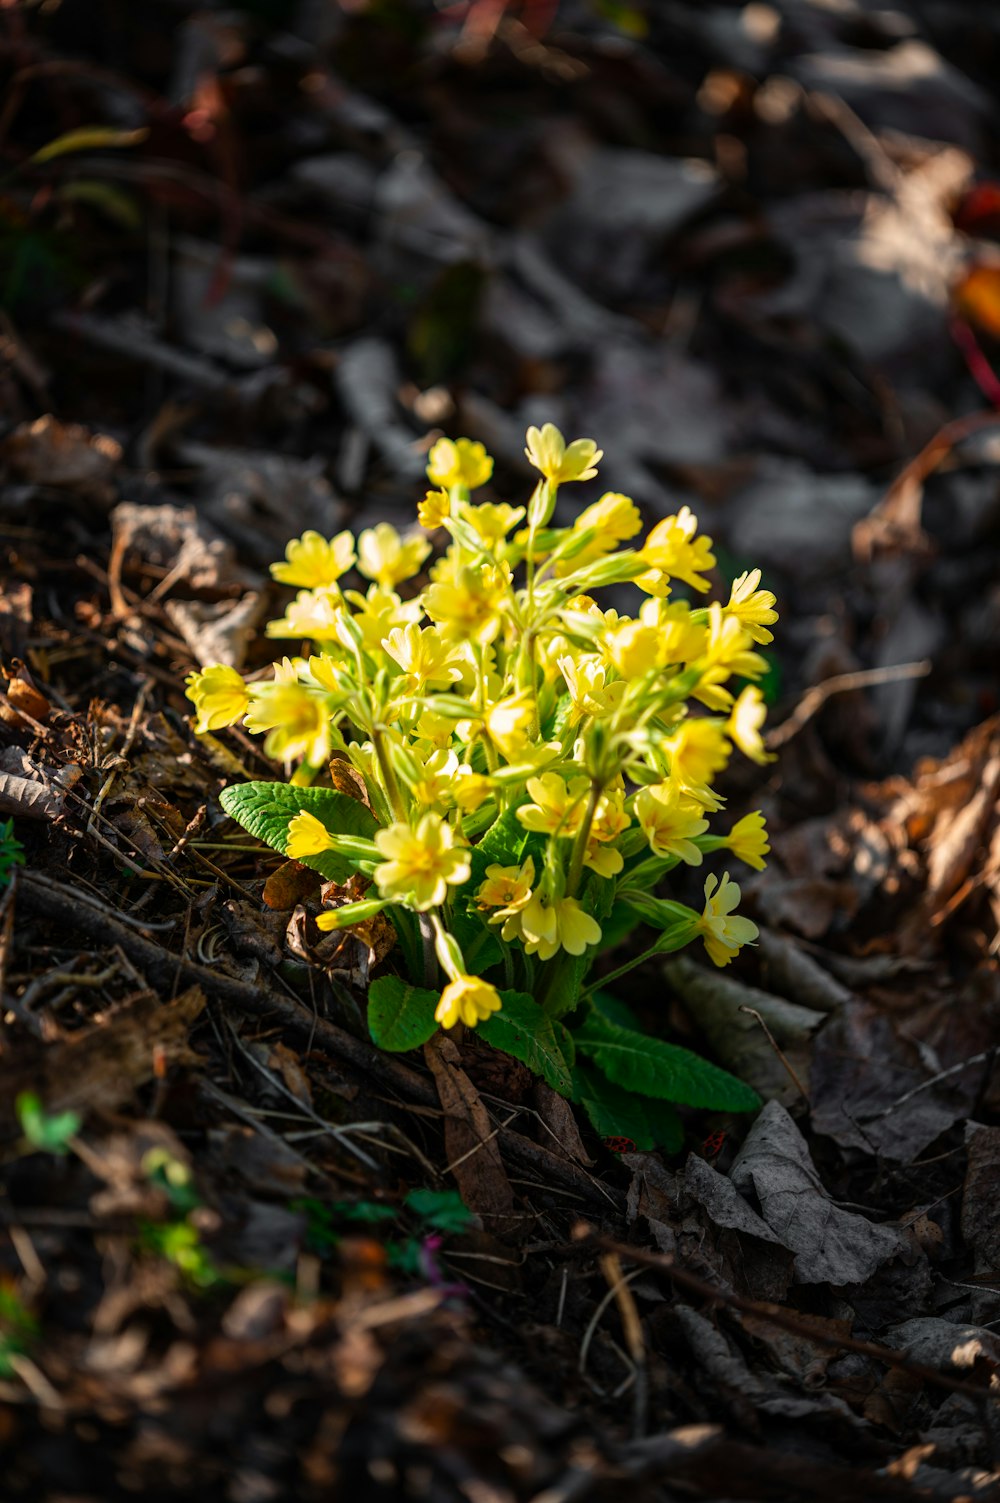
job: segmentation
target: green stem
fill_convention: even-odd
[[[388,756],[381,730],[374,725],[371,733],[373,745],[390,807],[396,820],[403,823],[408,823],[407,813],[396,776]]]
[[[636,957],[609,973],[603,976],[582,991],[580,999],[582,1001],[590,997],[596,990],[604,988],[619,979],[633,969],[661,952],[659,945],[655,944]]]
[[[594,780],[591,785],[588,801],[581,824],[574,843],[566,886],[566,896],[574,897],[579,887],[592,825],[603,790],[602,785]]]

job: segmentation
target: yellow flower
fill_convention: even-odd
[[[426,474],[432,483],[446,490],[459,485],[474,489],[487,483],[492,476],[494,463],[482,443],[464,438],[453,441],[447,438],[440,438],[432,447],[429,454]]]
[[[509,938],[508,927],[515,924],[529,954],[538,954],[542,961],[551,959],[561,947],[574,956],[583,954],[587,947],[599,943],[602,936],[600,925],[583,910],[577,900],[567,897],[550,901],[537,892],[524,907],[517,912],[502,931],[504,939]]]
[[[711,551],[711,538],[696,537],[697,519],[687,506],[683,506],[678,513],[661,520],[650,532],[639,555],[650,571],[635,580],[638,585],[652,595],[668,594],[670,578],[678,578],[700,592],[706,592],[711,587],[703,574],[714,566],[715,558]]]
[[[578,439],[567,446],[561,433],[552,423],[546,423],[541,430],[533,426],[528,428],[525,453],[531,464],[549,480],[558,483],[588,480],[597,475],[596,465],[604,454],[591,439]]]
[[[522,806],[516,811],[518,819],[527,829],[548,834],[557,833],[566,838],[572,838],[579,828],[590,780],[585,776],[572,779],[568,788],[563,778],[555,773],[550,772],[527,780],[527,791],[534,802]]]
[[[612,713],[623,697],[626,687],[622,680],[606,685],[607,669],[597,654],[581,654],[575,658],[568,655],[557,658],[557,665],[565,682],[571,701],[570,724],[575,725],[582,717],[602,718]]]
[[[404,601],[393,591],[373,583],[364,596],[358,591],[345,591],[346,599],[358,608],[353,617],[354,624],[361,631],[363,647],[368,652],[376,652],[390,631],[419,621],[423,613],[419,601]]]
[[[453,717],[442,715],[432,710],[425,710],[420,716],[414,728],[414,733],[419,742],[429,743],[434,750],[446,747],[450,743],[455,731],[455,722]]]
[[[190,674],[186,680],[186,695],[193,703],[197,713],[196,730],[199,734],[233,725],[246,713],[249,702],[248,689],[242,677],[235,668],[224,665],[215,665]]]
[[[491,780],[486,776],[475,772],[473,768],[463,764],[458,769],[452,789],[452,796],[455,804],[464,814],[472,813],[479,809],[493,791]]]
[[[756,870],[764,870],[766,863],[764,858],[770,850],[765,822],[762,813],[758,810],[745,816],[734,825],[730,831],[726,842],[733,855]]]
[[[641,530],[642,524],[641,514],[631,499],[623,494],[608,492],[597,502],[584,509],[573,523],[572,531],[575,536],[592,530],[597,534],[587,545],[578,551],[572,551],[569,557],[558,560],[555,566],[555,576],[561,578],[588,566],[616,549],[620,543],[629,539]]]
[[[690,605],[683,601],[667,602],[665,598],[653,597],[643,602],[639,615],[643,624],[656,629],[661,645],[661,661],[666,664],[688,663],[704,654],[708,637],[707,627],[693,621]]]
[[[415,575],[432,549],[428,540],[416,534],[404,539],[390,523],[380,522],[374,528],[363,530],[357,541],[359,571],[367,577],[374,580],[385,589],[392,589],[399,583]]]
[[[374,876],[382,897],[405,904],[417,911],[426,911],[444,902],[449,885],[459,885],[468,879],[471,869],[467,847],[456,848],[454,833],[438,814],[427,812],[415,828],[401,822],[376,832],[375,843],[384,860],[375,870]]]
[[[610,846],[602,844],[592,835],[587,845],[584,861],[584,865],[602,877],[609,878],[618,875],[624,868],[624,859],[620,851]]]
[[[483,643],[490,642],[499,630],[501,623],[499,608],[504,592],[505,581],[494,569],[484,566],[462,566],[454,580],[440,580],[429,586],[422,597],[424,610],[431,619],[441,625],[444,632],[449,638],[470,639]]]
[[[717,720],[705,717],[689,717],[682,720],[674,732],[663,740],[662,747],[669,755],[671,778],[686,790],[692,787],[710,785],[716,774],[727,765],[731,752],[723,724]]]
[[[462,507],[461,512],[462,517],[480,539],[487,549],[492,549],[505,539],[511,528],[525,516],[524,507],[512,507],[505,503],[483,503],[475,506],[467,505]]]
[[[702,935],[706,950],[713,963],[721,967],[729,964],[743,946],[755,944],[759,933],[757,926],[751,921],[733,913],[740,899],[740,887],[731,880],[727,871],[720,880],[711,874],[705,881],[705,909],[698,923],[698,930]]]
[[[272,564],[270,571],[275,580],[284,584],[312,589],[330,586],[351,568],[355,560],[354,538],[346,530],[327,542],[317,531],[308,530],[300,538],[290,541],[286,548],[286,562]]]
[[[443,1028],[450,1028],[460,1021],[472,1028],[502,1007],[502,1001],[495,987],[478,977],[460,976],[444,988],[435,1012],[435,1019]]]
[[[521,693],[496,702],[490,705],[484,717],[484,724],[490,739],[509,762],[517,757],[528,748],[528,735],[534,719],[534,710],[528,693]]]
[[[294,601],[286,607],[285,615],[268,623],[265,634],[271,639],[309,639],[327,642],[337,639],[337,628],[343,609],[343,602],[339,592],[325,589],[299,591]]]
[[[727,613],[736,617],[752,639],[762,645],[770,643],[773,639],[773,633],[766,629],[778,620],[778,614],[774,608],[777,599],[772,592],[759,589],[761,578],[761,569],[742,573],[732,584],[730,599],[726,609]]]
[[[456,752],[442,749],[434,752],[421,764],[419,778],[413,785],[411,790],[414,803],[421,809],[438,808],[453,801],[451,797],[459,765]]]
[[[426,688],[446,688],[462,678],[462,669],[456,665],[456,645],[446,640],[437,629],[432,627],[423,629],[413,623],[391,630],[381,645],[388,656],[403,669],[404,679],[393,687],[404,693],[420,692]]]
[[[628,680],[644,676],[661,662],[662,642],[659,634],[654,627],[646,625],[639,621],[624,621],[608,633],[604,642],[604,652],[623,679]]]
[[[531,897],[531,885],[534,879],[534,860],[529,856],[521,866],[504,867],[498,864],[492,864],[486,868],[486,879],[480,886],[476,894],[476,904],[482,910],[493,908],[501,910],[489,918],[490,923],[499,922],[525,906]]]
[[[254,684],[251,689],[251,702],[245,723],[252,732],[270,731],[264,744],[265,754],[277,760],[305,760],[315,767],[325,762],[330,750],[330,729],[329,716],[323,699],[295,681],[285,680],[267,684]]]
[[[333,848],[334,842],[329,832],[319,819],[307,811],[302,811],[291,820],[288,826],[285,854],[291,859],[301,861],[309,857],[313,857]]]
[[[732,694],[723,685],[730,676],[756,678],[766,671],[766,661],[752,649],[750,637],[735,615],[725,613],[717,600],[708,607],[708,637],[700,663],[702,675],[692,694],[710,709],[725,710],[732,704]]]
[[[451,500],[449,492],[445,490],[433,490],[427,492],[423,501],[418,504],[417,513],[420,526],[429,531],[433,531],[441,527],[451,514]]]
[[[607,492],[596,502],[585,508],[574,522],[574,532],[596,528],[598,532],[598,541],[603,551],[611,551],[621,542],[629,540],[641,530],[642,524],[641,514],[633,501],[621,493]]]
[[[766,750],[760,731],[766,718],[767,710],[761,692],[756,686],[748,685],[743,690],[734,704],[725,728],[732,740],[749,759],[763,765],[774,759]]]
[[[676,785],[664,783],[641,789],[635,799],[635,813],[654,854],[664,858],[674,857],[692,866],[701,865],[703,858],[702,852],[693,842],[693,838],[704,833],[708,828],[708,821],[703,818],[701,807],[681,798]]]

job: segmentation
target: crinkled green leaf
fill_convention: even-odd
[[[574,1098],[585,1110],[594,1128],[602,1138],[625,1137],[632,1140],[637,1149],[644,1150],[660,1147],[670,1153],[677,1153],[682,1146],[684,1137],[683,1127],[675,1110],[669,1103],[633,1093],[613,1083],[597,1069],[579,1061],[573,1068]]]
[[[441,995],[437,992],[413,986],[396,976],[385,976],[371,983],[368,996],[368,1024],[372,1039],[380,1047],[392,1052],[403,1052],[417,1048],[429,1040],[438,1029],[434,1014]]]
[[[572,1091],[571,1066],[575,1057],[572,1037],[564,1026],[548,1014],[527,994],[506,989],[500,993],[504,1007],[479,1024],[477,1032],[491,1045],[515,1057],[544,1079],[557,1092],[568,1097]]]
[[[611,1081],[627,1090],[675,1103],[716,1110],[749,1111],[760,1107],[760,1099],[754,1090],[734,1076],[686,1049],[647,1035],[623,1028],[592,1011],[581,1026],[574,1030],[574,1041],[579,1050],[591,1058]]]
[[[352,853],[349,842],[370,842],[378,828],[374,815],[364,804],[346,794],[322,787],[302,788],[279,782],[255,782],[231,785],[223,791],[220,800],[224,810],[252,835],[282,853],[286,853],[288,825],[295,816],[304,811],[316,817],[332,835],[345,838],[345,848],[302,859],[302,864],[318,872],[328,881],[346,883],[367,857],[362,844]]]

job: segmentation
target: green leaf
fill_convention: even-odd
[[[549,1015],[528,994],[507,990],[500,993],[503,1008],[478,1025],[478,1033],[490,1044],[524,1063],[560,1094],[569,1097],[572,1091],[570,1068],[574,1058],[573,1040],[567,1029]]]
[[[467,974],[479,976],[494,965],[500,962],[502,955],[499,939],[496,930],[490,928],[478,910],[470,906],[465,909],[456,907],[451,917],[450,927],[461,948]]]
[[[760,1107],[760,1099],[753,1089],[732,1075],[682,1047],[619,1026],[592,1011],[581,1027],[573,1031],[576,1046],[593,1060],[612,1082],[630,1091],[681,1104],[716,1110],[749,1111]]]
[[[631,1006],[623,999],[603,989],[599,988],[590,994],[591,1005],[605,1020],[621,1028],[641,1032],[641,1023]]]
[[[594,1128],[602,1138],[625,1137],[633,1141],[637,1149],[644,1150],[659,1147],[670,1153],[678,1153],[683,1145],[684,1136],[683,1127],[674,1108],[666,1102],[634,1094],[613,1083],[598,1070],[579,1061],[573,1070],[574,1100],[583,1106]]]
[[[231,786],[223,790],[220,800],[224,811],[252,835],[282,853],[286,853],[288,826],[292,818],[304,811],[314,815],[332,835],[340,837],[339,848],[302,860],[302,864],[318,872],[328,881],[344,883],[359,869],[359,864],[377,857],[370,843],[379,826],[371,811],[356,799],[332,789],[295,787],[281,782],[251,782]]]
[[[473,1213],[466,1207],[458,1191],[452,1190],[437,1191],[425,1188],[416,1188],[408,1193],[404,1203],[428,1228],[444,1233],[467,1231],[474,1218]]]
[[[434,1014],[440,997],[438,992],[409,985],[398,976],[386,976],[371,982],[368,998],[368,1024],[372,1039],[382,1048],[392,1052],[404,1052],[418,1047],[429,1040],[437,1030]]]
[[[470,880],[471,887],[474,892],[485,878],[486,870],[489,865],[513,866],[521,864],[525,847],[529,839],[529,833],[517,818],[514,809],[509,809],[492,824],[472,850],[471,855],[472,872]]]
[[[32,1092],[23,1092],[16,1097],[15,1108],[24,1137],[37,1150],[58,1155],[67,1154],[70,1141],[79,1131],[82,1120],[81,1116],[72,1110],[50,1115],[46,1112],[38,1096]]]

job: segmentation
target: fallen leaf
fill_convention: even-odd
[[[515,1220],[513,1191],[508,1179],[488,1114],[477,1091],[460,1065],[460,1055],[454,1042],[437,1035],[424,1046],[424,1056],[433,1075],[444,1114],[445,1149],[449,1171],[453,1174],[465,1205],[481,1217],[485,1228],[499,1234],[510,1234]]]

